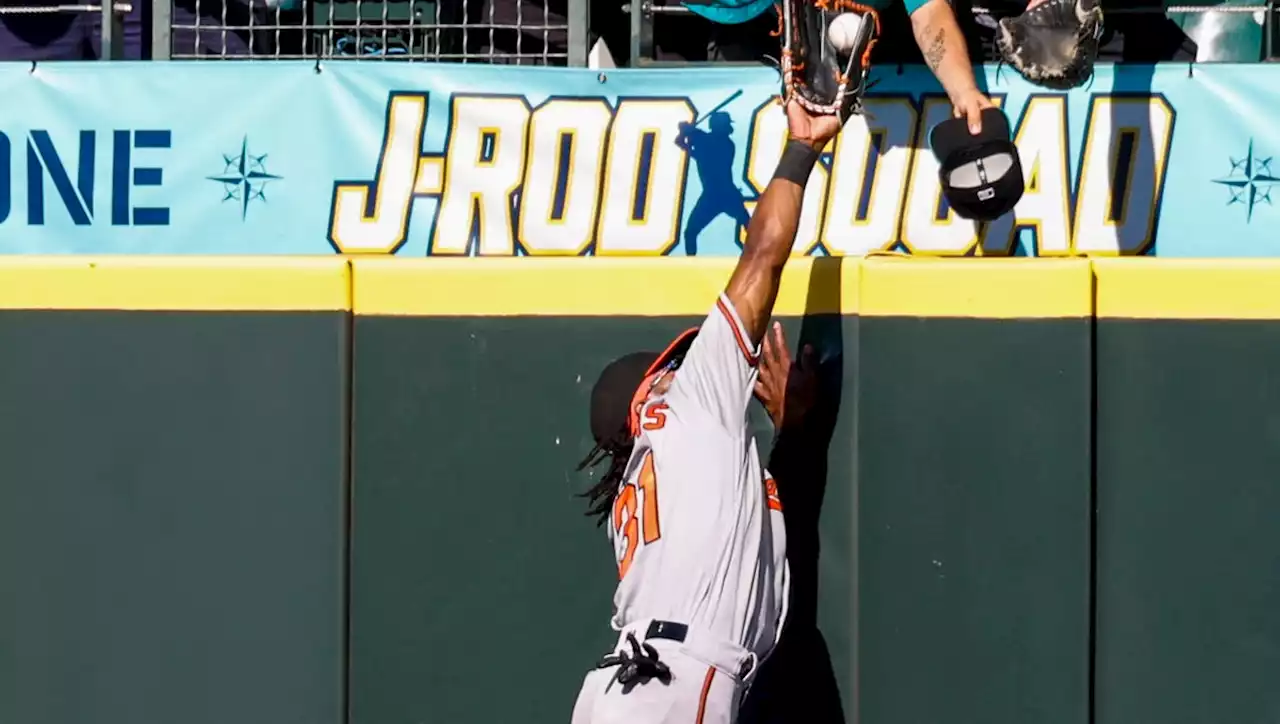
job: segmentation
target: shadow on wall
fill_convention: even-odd
[[[807,295],[806,310],[796,348],[812,344],[819,360],[819,389],[814,406],[796,436],[779,436],[769,459],[769,469],[778,484],[787,532],[787,554],[791,576],[788,620],[775,652],[765,661],[743,705],[739,720],[744,724],[781,724],[802,721],[808,724],[843,724],[846,720],[827,644],[818,626],[819,522],[828,479],[829,449],[838,416],[844,373],[842,318],[837,310],[841,309],[842,257],[815,258]]]

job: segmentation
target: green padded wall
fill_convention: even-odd
[[[662,349],[675,334],[703,320],[728,276],[732,259],[671,265],[660,259],[593,266],[521,259],[521,265],[355,262],[355,437],[351,687],[353,724],[424,721],[488,724],[496,721],[565,722],[570,715],[584,674],[616,641],[609,624],[616,569],[605,533],[583,514],[588,476],[573,469],[592,446],[587,423],[590,387],[608,361],[636,349]],[[838,316],[801,330],[797,314],[809,307],[840,308],[839,263],[811,273],[805,264],[777,308],[795,339],[835,331],[834,360],[841,362]],[[759,721],[775,721],[779,707],[795,716],[795,693],[776,678],[758,690],[771,696],[751,704]],[[772,430],[758,409],[752,423],[763,450],[769,450]],[[813,620],[790,650],[811,650]],[[828,696],[838,698],[829,662],[824,661]],[[655,278],[663,279],[663,295],[651,294]],[[832,529],[845,532],[849,526],[836,515]],[[834,545],[823,558],[841,559]],[[820,294],[807,285],[836,287]],[[776,674],[798,669],[770,667]],[[801,483],[815,479],[807,469]],[[834,607],[842,618],[848,605]]]
[[[356,317],[351,686],[353,724],[410,721],[484,723],[498,721],[567,722],[583,676],[616,639],[608,625],[617,570],[604,531],[583,515],[584,501],[574,495],[586,489],[590,478],[574,469],[592,445],[586,419],[591,384],[608,361],[636,349],[659,349],[701,317],[455,317],[361,316]],[[769,451],[772,429],[758,408],[752,418],[762,451]],[[803,703],[773,684],[770,702],[794,712]],[[800,335],[798,320],[789,321],[792,335]],[[493,695],[496,686],[506,687],[507,695]],[[834,529],[848,530],[837,517]],[[807,655],[799,665],[815,665]]]
[[[1097,332],[1098,618],[1096,723],[1101,724],[1205,724],[1273,721],[1280,715],[1280,535],[1275,511],[1280,508],[1280,377],[1274,372],[1280,353],[1280,315],[1274,285],[1280,266],[1270,259],[1099,266],[1099,316]]]
[[[349,273],[341,262],[66,258],[0,260],[0,622],[0,721],[9,724],[338,724],[344,719],[344,537],[346,509]]]
[[[352,723],[421,722],[481,723],[504,721],[567,722],[583,675],[614,641],[608,626],[616,570],[604,531],[583,515],[586,478],[573,470],[592,445],[586,421],[592,376],[614,357],[639,345],[659,348],[695,320],[373,317],[355,318],[355,414],[352,587]]]
[[[704,315],[732,267],[731,259],[541,262],[278,260],[76,260],[0,262],[0,621],[0,723],[33,724],[546,722],[566,721],[585,670],[614,640],[607,626],[615,572],[604,533],[582,514],[587,399],[593,378],[611,358],[640,347],[657,348]],[[770,460],[786,509],[794,590],[790,628],[746,703],[742,724],[934,721],[1214,724],[1221,720],[1268,721],[1280,708],[1280,602],[1271,511],[1279,504],[1271,358],[1280,353],[1280,261],[877,259],[792,261],[776,308],[793,344],[818,346],[826,389],[812,428],[783,441]],[[752,429],[768,454],[773,431],[756,409]]]
[[[868,724],[945,719],[950,715],[966,721],[1084,723],[1087,719],[1089,608],[1089,322],[1085,320],[1010,321],[873,318],[862,321],[861,393],[858,399],[857,606],[860,720]]]
[[[792,721],[819,698],[825,707],[813,721],[896,721],[901,712],[920,718],[948,715],[1009,722],[1032,715],[1064,722],[1087,719],[1089,515],[1090,278],[1086,262],[1065,262],[1019,283],[1028,267],[930,266],[916,284],[937,287],[920,316],[915,302],[877,290],[864,302],[859,288],[893,260],[842,265],[834,260],[806,263],[778,303],[794,341],[816,341],[835,380],[838,413],[829,450],[809,449],[827,464],[791,475],[825,488],[816,500],[793,507],[781,476],[784,506],[812,511],[787,520],[799,552],[795,626],[749,702],[748,721]],[[356,263],[355,449],[352,632],[352,721],[564,721],[586,667],[613,641],[607,626],[614,568],[602,533],[581,516],[581,501],[573,497],[588,481],[572,469],[587,449],[586,412],[590,383],[608,360],[639,347],[656,348],[697,320],[728,276],[731,260],[665,268],[664,297],[630,293],[649,282],[642,263],[594,276],[569,266],[524,267]],[[530,661],[507,697],[490,696],[500,665],[510,657]],[[921,416],[932,419],[948,439],[901,439]],[[1019,686],[998,685],[980,675],[982,665],[1013,673]],[[857,311],[863,303],[876,307],[874,317],[834,316],[830,309]],[[936,694],[923,698],[909,681],[928,682]],[[952,302],[979,319],[952,319]],[[945,466],[940,474],[926,470],[929,454]],[[757,432],[768,451],[768,427],[757,418]],[[984,625],[969,634],[955,629],[974,620]],[[1016,320],[1022,295],[1028,320]],[[958,280],[937,286],[940,271]],[[1012,317],[996,306],[1013,300]]]
[[[337,724],[342,721],[342,562],[345,497],[345,314],[285,313],[0,311],[0,536],[0,621],[0,721],[16,724]]]
[[[1086,724],[1089,716],[1090,433],[1091,341],[1089,269],[1085,262],[1051,262],[1019,267],[977,260],[925,263],[870,260],[864,268],[857,368],[856,499],[855,637],[857,718],[863,724],[939,721],[999,723]]]

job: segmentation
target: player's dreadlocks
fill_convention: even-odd
[[[592,435],[597,443],[576,468],[581,471],[596,466],[608,457],[610,465],[604,475],[585,492],[577,495],[588,499],[588,509],[584,515],[597,517],[597,526],[609,518],[614,500],[623,482],[627,466],[634,448],[633,407],[637,404],[640,385],[655,371],[655,365],[660,365],[663,373],[676,368],[693,337],[691,330],[681,335],[664,353],[635,352],[614,360],[603,370],[592,391],[590,420]]]
[[[577,467],[579,472],[595,466],[609,457],[609,466],[605,474],[586,491],[577,495],[588,499],[588,509],[584,515],[597,517],[597,526],[609,518],[614,498],[623,482],[625,470],[634,446],[631,424],[632,407],[638,387],[645,378],[658,355],[651,352],[635,352],[619,358],[607,365],[592,388],[590,426],[595,445]]]
[[[582,471],[596,466],[606,458],[609,458],[609,467],[599,481],[578,496],[589,499],[588,509],[584,515],[597,517],[597,527],[607,520],[630,458],[634,443],[629,434],[624,433],[615,437],[596,444],[588,455],[579,463],[577,470]]]

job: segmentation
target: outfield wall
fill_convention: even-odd
[[[707,313],[734,259],[466,259],[18,258],[0,262],[0,621],[0,722],[19,724],[340,724],[566,722],[584,670],[613,641],[607,625],[615,570],[603,532],[581,514],[586,477],[573,469],[590,446],[585,417],[591,381],[608,360],[636,348],[657,348]],[[821,355],[829,420],[779,471],[796,573],[795,627],[754,690],[747,721],[981,721],[995,724],[1265,721],[1280,705],[1280,561],[1277,557],[1280,382],[1270,376],[1280,349],[1280,263],[1263,261],[870,258],[797,258],[787,270],[776,310],[793,342],[814,342]],[[772,431],[756,409],[752,426],[767,451]]]

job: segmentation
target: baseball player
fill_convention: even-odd
[[[580,467],[610,459],[609,471],[587,492],[589,511],[608,527],[619,575],[611,624],[619,634],[616,646],[586,675],[572,714],[572,724],[716,724],[734,722],[744,693],[759,665],[774,647],[785,617],[789,586],[781,503],[762,466],[746,417],[756,382],[759,350],[777,294],[781,273],[793,247],[806,181],[820,153],[842,126],[839,115],[811,115],[796,103],[786,104],[790,138],[750,221],[743,251],[728,282],[699,328],[682,333],[662,353],[636,352],[614,361],[603,371],[591,394],[591,429],[597,444]]]

